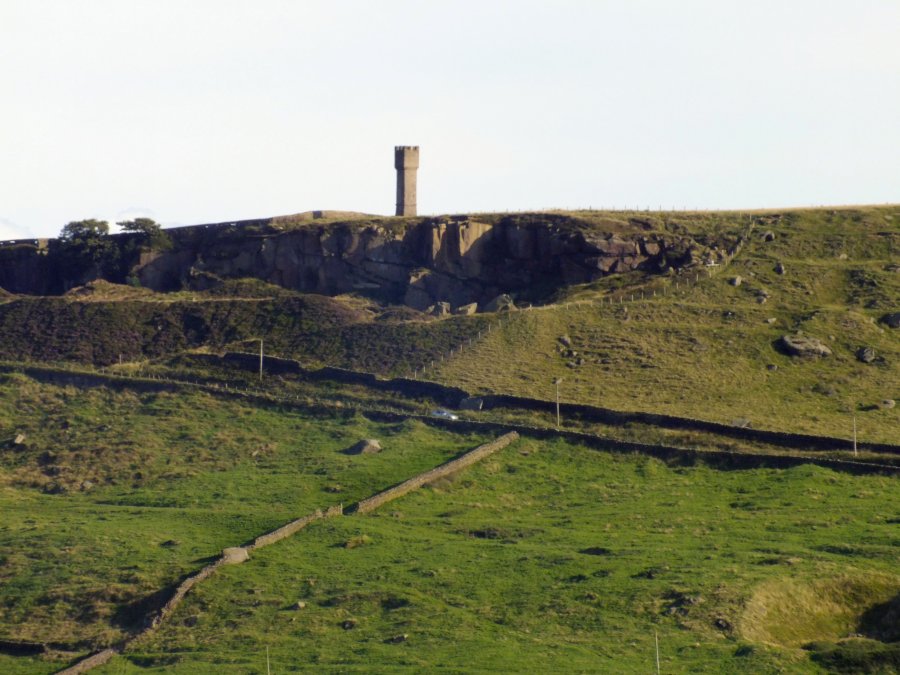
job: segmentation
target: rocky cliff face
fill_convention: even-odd
[[[173,242],[171,250],[141,253],[129,270],[120,270],[120,282],[128,276],[137,278],[143,286],[159,291],[209,288],[224,279],[254,277],[289,289],[331,295],[359,291],[389,303],[402,304],[421,310],[441,301],[455,307],[476,303],[482,306],[503,293],[521,300],[540,302],[562,286],[590,282],[603,276],[641,269],[656,273],[687,266],[717,255],[684,234],[656,231],[648,224],[616,229],[622,235],[587,226],[573,218],[552,214],[518,214],[505,216],[394,219],[364,218],[318,225],[314,222],[287,223],[272,219],[166,230]],[[82,281],[58,279],[42,247],[0,245],[0,287],[17,293],[46,294],[53,288],[67,288]],[[113,235],[124,247],[125,235]]]
[[[169,252],[144,256],[135,271],[144,286],[162,291],[185,287],[202,288],[222,278],[255,277],[287,288],[330,295],[358,291],[422,310],[440,300],[458,306],[474,302],[484,304],[503,292],[528,300],[537,300],[561,286],[589,282],[603,276],[638,269],[662,271],[695,263],[710,252],[687,236],[662,233],[621,236],[571,228],[548,217],[510,216],[492,224],[465,217],[358,223],[351,222],[307,227],[291,231],[250,234],[237,229],[192,229],[171,232],[175,247]]]
[[[50,290],[52,281],[45,247],[35,239],[34,242],[12,245],[7,245],[0,247],[0,288],[13,293],[46,294]]]

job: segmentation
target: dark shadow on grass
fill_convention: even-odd
[[[900,642],[900,593],[888,601],[872,606],[861,615],[858,627],[858,632],[866,637],[888,643]]]
[[[12,656],[32,656],[41,654],[46,651],[46,645],[40,643],[6,640],[0,640],[0,654]]]
[[[111,625],[128,632],[135,633],[147,627],[153,619],[172,596],[182,581],[193,574],[193,572],[150,594],[118,607],[110,618]]]
[[[126,655],[127,659],[136,666],[143,668],[157,668],[175,665],[183,659],[180,655],[164,655]]]
[[[891,673],[900,672],[900,643],[888,643],[862,638],[850,638],[837,643],[817,642],[804,646],[811,654],[811,659],[830,672],[843,673]]]

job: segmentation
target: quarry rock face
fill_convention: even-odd
[[[48,260],[44,250],[38,246],[38,240],[29,243],[20,245],[11,245],[0,248],[0,287],[12,293],[45,294],[50,290]]]
[[[462,216],[426,219],[398,224],[344,223],[316,226],[258,236],[225,232],[172,231],[175,248],[141,264],[137,271],[141,284],[159,291],[192,286],[190,271],[222,278],[255,277],[287,288],[330,295],[358,291],[375,291],[389,301],[399,302],[423,311],[441,301],[457,307],[478,303],[481,308],[501,294],[533,294],[534,289],[589,282],[605,275],[643,268],[660,270],[669,265],[679,266],[700,260],[700,247],[687,236],[642,234],[631,239],[614,234],[568,230],[540,218],[505,217],[493,225]]]
[[[549,214],[520,214],[501,217],[494,222],[480,222],[476,217],[458,216],[397,221],[372,219],[320,224],[313,221],[288,228],[278,225],[275,219],[167,229],[173,247],[164,251],[144,251],[126,273],[144,287],[158,291],[211,288],[225,279],[254,278],[297,291],[330,295],[361,292],[391,303],[402,303],[421,312],[441,301],[458,308],[477,303],[480,308],[504,293],[519,301],[533,301],[564,285],[588,283],[606,275],[641,269],[657,272],[699,263],[709,251],[685,234],[641,232],[626,235],[601,232],[572,224],[571,218]],[[23,293],[47,293],[45,259],[36,246],[4,247],[0,252],[10,264],[0,266],[0,287]]]

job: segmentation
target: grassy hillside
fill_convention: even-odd
[[[705,465],[682,466],[638,456],[611,455],[561,441],[521,440],[485,463],[368,515],[324,520],[205,581],[158,633],[135,644],[99,672],[264,672],[267,649],[274,672],[425,671],[653,672],[657,634],[663,672],[900,672],[897,477],[847,475],[813,467],[721,471]],[[269,354],[387,374],[406,374],[434,361],[424,377],[475,392],[498,392],[553,399],[558,378],[561,400],[850,438],[854,416],[861,440],[900,443],[900,360],[900,333],[878,320],[900,309],[900,207],[772,213],[555,214],[569,228],[626,233],[676,231],[711,244],[753,230],[732,264],[709,275],[630,273],[559,291],[555,305],[507,314],[431,319],[405,308],[382,308],[363,298],[304,295],[251,280],[228,282],[211,291],[165,294],[99,282],[56,299],[0,295],[0,360],[116,364],[115,369],[250,384],[256,379],[191,355],[232,346],[253,350],[263,338]],[[226,546],[239,545],[317,507],[352,503],[486,441],[484,434],[442,431],[415,421],[377,424],[354,410],[357,405],[423,413],[438,404],[358,387],[270,376],[263,386],[311,405],[304,410],[199,392],[47,385],[12,372],[0,378],[0,639],[45,642],[52,652],[43,657],[0,656],[0,673],[43,673],[129,634],[184,576],[202,567]],[[609,427],[572,420],[573,427],[615,437],[709,449],[770,449],[713,435],[638,425]],[[790,357],[778,343],[781,335],[798,333],[821,340],[833,353],[821,358]],[[503,410],[469,414],[474,418],[554,425],[545,413]],[[378,438],[386,449],[378,455],[348,455],[342,451],[362,438]]]
[[[149,298],[109,299],[97,296],[53,298],[21,298],[0,304],[0,318],[5,338],[0,344],[0,358],[37,361],[77,361],[102,365],[124,360],[129,361],[155,357],[202,345],[215,346],[238,340],[272,334],[281,337],[285,349],[291,335],[317,329],[332,328],[361,320],[357,312],[330,298],[314,296],[215,298],[205,297],[198,303],[195,298],[181,298],[155,294]]]
[[[753,426],[850,437],[853,415],[857,414],[860,434],[871,440],[900,441],[900,407],[885,409],[879,404],[886,399],[900,399],[900,333],[877,322],[881,316],[900,307],[900,210],[887,208],[839,212],[805,211],[763,221],[732,265],[693,286],[678,278],[658,279],[651,285],[657,296],[609,306],[609,283],[574,289],[553,308],[520,313],[502,331],[495,331],[427,376],[472,390],[516,393],[549,399],[555,395],[554,379],[563,378],[559,391],[564,401],[598,404],[620,409],[656,411],[726,422],[750,422]],[[782,335],[799,331],[820,339],[834,351],[831,357],[816,359],[789,357],[775,344]],[[855,355],[861,347],[873,347],[876,357],[872,363],[861,363]],[[566,304],[566,300],[592,300],[592,304]],[[731,285],[735,276],[743,277],[740,286]],[[778,263],[785,265],[783,275],[774,270]],[[775,240],[763,241],[767,231]]]
[[[556,394],[551,381],[562,376],[561,399],[629,410],[657,411],[771,428],[850,437],[855,412],[863,439],[897,442],[900,408],[885,409],[881,401],[900,398],[900,335],[877,320],[900,307],[900,207],[749,213],[560,213],[546,215],[548,226],[625,233],[664,231],[689,234],[699,241],[730,241],[754,227],[735,262],[712,277],[690,286],[691,275],[662,276],[638,272],[606,277],[593,284],[563,289],[554,308],[517,314],[510,325],[457,352],[497,317],[485,315],[430,321],[410,309],[381,308],[361,298],[303,295],[251,280],[229,282],[209,293],[160,294],[102,283],[62,298],[6,298],[0,301],[0,358],[45,361],[70,360],[103,364],[168,356],[193,348],[219,349],[226,345],[255,349],[254,339],[265,338],[268,353],[299,358],[312,365],[334,365],[388,374],[402,374],[438,362],[425,376],[475,391],[505,392],[550,399]],[[823,360],[790,358],[776,344],[781,335],[799,331],[823,341],[834,353]],[[657,296],[610,306],[603,302],[651,291]],[[861,363],[855,354],[865,346],[875,351],[872,363]],[[519,214],[514,217],[530,222],[541,215]],[[509,216],[481,214],[478,218],[500,220]]]
[[[792,470],[721,473],[704,468],[672,469],[652,460],[609,457],[567,445],[525,442],[451,482],[412,496],[371,517],[351,517],[319,524],[281,546],[260,553],[249,565],[231,570],[190,599],[167,628],[106,670],[111,673],[135,664],[167,672],[244,672],[261,668],[267,647],[276,670],[450,670],[646,672],[653,667],[654,633],[659,634],[665,672],[820,672],[799,646],[817,640],[831,643],[859,631],[860,615],[900,592],[890,520],[882,509],[897,511],[895,480],[851,478],[804,467]],[[860,526],[869,534],[859,543]]]
[[[19,298],[0,303],[0,358],[46,361],[72,360],[104,364],[170,355],[195,348],[219,349],[226,345],[255,349],[254,339],[265,338],[268,353],[299,358],[312,365],[334,365],[395,375],[438,362],[425,376],[474,391],[514,393],[545,398],[556,396],[552,381],[561,377],[562,400],[752,424],[761,427],[850,437],[855,413],[861,436],[869,440],[899,441],[900,407],[884,408],[881,401],[900,399],[900,335],[877,320],[900,307],[900,207],[872,208],[751,213],[583,213],[546,215],[548,226],[629,233],[661,231],[685,233],[701,242],[736,242],[741,233],[749,238],[731,265],[697,284],[688,284],[694,273],[668,276],[638,273],[608,276],[591,285],[561,288],[554,308],[518,313],[502,331],[495,331],[461,352],[456,351],[497,318],[486,315],[431,321],[410,309],[383,309],[361,298],[303,295],[251,280],[232,281],[209,293],[160,294],[103,283],[63,298]],[[823,359],[792,359],[777,346],[780,336],[800,332],[823,341],[834,353]],[[514,217],[529,223],[541,215],[521,214],[513,216],[478,216],[486,220]],[[863,348],[874,350],[874,360],[863,364],[856,355]],[[604,304],[620,297],[628,303]]]
[[[78,362],[102,366],[120,362],[140,362],[199,348],[216,350],[225,347],[256,349],[262,336],[268,353],[303,359],[311,365],[335,365],[375,372],[407,373],[412,367],[420,367],[472,337],[489,321],[483,317],[452,317],[439,322],[409,308],[381,307],[363,299],[351,297],[334,298],[297,293],[250,279],[234,281],[208,292],[159,293],[100,281],[71,292],[64,297],[0,297],[0,323],[5,337],[0,343],[0,359],[43,362]]]
[[[434,432],[416,425],[379,425],[352,415],[316,416],[244,405],[199,394],[145,393],[42,385],[15,374],[0,381],[0,504],[4,517],[0,533],[0,638],[45,641],[78,646],[101,645],[119,637],[146,613],[148,596],[173,583],[227,545],[237,545],[318,507],[357,500],[480,442],[481,438]],[[341,452],[360,438],[378,437],[389,450],[377,456],[351,457]],[[12,443],[19,434],[25,437],[21,444]]]
[[[896,659],[885,606],[900,593],[896,533],[900,504],[896,477],[854,476],[806,466],[785,470],[718,471],[708,467],[668,465],[645,457],[610,455],[563,442],[521,440],[485,463],[366,516],[347,516],[312,525],[292,538],[255,552],[247,564],[225,568],[190,594],[170,623],[98,672],[263,672],[267,647],[274,672],[414,669],[645,672],[652,668],[656,632],[665,672],[822,672],[819,664],[856,650],[868,663]],[[85,652],[114,640],[140,621],[155,595],[229,545],[240,544],[318,506],[353,502],[481,443],[484,437],[435,430],[416,422],[380,425],[353,414],[311,415],[201,394],[144,393],[49,386],[12,374],[0,386],[0,471],[0,505],[5,515],[0,531],[0,638],[52,642]],[[0,656],[0,671],[13,673],[52,673],[60,660]],[[346,455],[342,451],[361,438],[378,437],[386,450],[376,455]],[[839,642],[857,632],[869,641]]]

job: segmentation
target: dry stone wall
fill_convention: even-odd
[[[79,675],[109,662],[114,656],[120,652],[120,649],[114,648],[107,648],[88,657],[80,661],[72,666],[60,671],[58,671],[59,675]]]
[[[476,463],[500,450],[519,438],[519,434],[515,431],[510,431],[495,440],[480,446],[449,462],[411,478],[398,485],[383,491],[356,504],[353,510],[362,514],[370,512],[384,504],[399,498],[425,485],[452,474]]]
[[[704,431],[727,437],[761,442],[790,449],[814,451],[846,451],[852,449],[852,439],[740,427],[692,418],[653,413],[619,411],[590,405],[562,403],[560,408],[564,417],[617,425],[639,423],[671,429]],[[219,395],[238,396],[266,403],[301,404],[289,399],[280,399],[264,391],[247,391],[215,385],[158,378],[133,377],[44,366],[0,365],[1,372],[21,372],[39,381],[78,386],[106,386],[144,391],[175,390],[185,386],[202,387]],[[391,391],[409,397],[427,397],[449,407],[455,407],[470,394],[458,388],[406,378],[382,379],[373,374],[330,368],[307,372],[296,360],[271,359],[292,365],[293,371],[303,374],[310,373],[310,379],[352,382],[385,391]],[[484,410],[499,409],[537,410],[555,413],[555,402],[501,394],[480,396]],[[858,450],[900,456],[900,444],[858,441]],[[249,355],[226,355],[225,359],[233,363],[250,362]],[[252,368],[259,368],[257,354]],[[221,357],[206,355],[206,359],[215,360]],[[306,410],[318,406],[302,405]]]
[[[74,675],[84,673],[107,662],[135,641],[151,634],[171,616],[195,586],[210,577],[223,565],[238,564],[248,560],[251,551],[276,543],[294,534],[317,520],[344,515],[343,506],[332,506],[323,511],[319,509],[256,538],[250,545],[226,548],[220,557],[194,574],[189,576],[178,585],[170,598],[154,616],[150,618],[144,628],[116,645],[98,652],[59,672],[66,675]],[[447,463],[418,475],[358,503],[352,510],[357,513],[367,513],[424,485],[474,464],[505,447],[518,438],[519,434],[514,431],[507,433],[493,441],[482,445]]]
[[[722,469],[787,468],[806,464],[812,464],[854,474],[900,474],[900,465],[863,461],[784,454],[697,450],[687,448],[649,444],[613,439],[588,433],[517,424],[468,420],[452,421],[430,417],[418,416],[420,420],[427,424],[457,431],[464,430],[474,432],[500,432],[517,431],[520,435],[543,440],[564,439],[577,444],[601,451],[644,455],[682,464],[702,463]],[[384,421],[397,421],[408,419],[413,416],[384,411],[366,413],[369,418]]]
[[[845,451],[852,448],[851,439],[742,427],[700,419],[658,413],[621,411],[585,404],[560,403],[560,411],[564,417],[620,426],[630,423],[637,423],[677,430],[702,431],[737,439],[762,442],[781,447],[817,451]],[[363,385],[383,391],[389,391],[413,398],[427,397],[443,405],[456,408],[464,400],[472,397],[466,390],[433,382],[404,378],[381,379],[374,374],[329,367],[316,370],[304,369],[299,362],[289,359],[266,358],[268,372],[291,372],[315,381],[325,380]],[[555,401],[504,394],[485,394],[476,397],[481,400],[483,410],[500,409],[528,410],[555,413]],[[258,355],[229,353],[220,359],[245,369],[254,370],[258,368]],[[900,455],[900,444],[859,441],[858,449],[881,453]],[[221,358],[214,355],[205,355],[211,362]]]
[[[293,521],[271,532],[256,538],[252,544],[246,547],[250,551],[270,545],[288,537],[294,534],[316,520],[324,518],[329,518],[342,515],[343,511],[342,506],[333,506],[323,511],[317,510],[312,514]]]
[[[249,546],[226,548],[220,557],[194,574],[187,577],[178,585],[172,595],[154,616],[149,618],[144,628],[114,646],[98,652],[59,672],[60,675],[78,675],[106,663],[114,656],[139,639],[148,636],[162,625],[176,610],[191,590],[197,585],[212,576],[221,566],[229,564],[238,564],[249,559],[249,552],[272,544],[294,534],[316,520],[343,515],[343,511],[341,506],[334,506],[324,510],[318,509],[313,513],[290,522],[274,531],[258,537]]]

